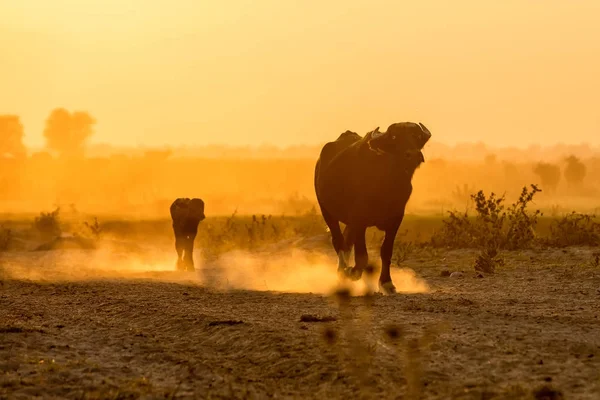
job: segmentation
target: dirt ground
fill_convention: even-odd
[[[0,253],[0,398],[242,398],[285,398],[560,399],[600,399],[600,269],[593,259],[595,249],[575,248],[564,250],[541,250],[505,253],[505,265],[494,275],[478,276],[472,268],[475,253],[465,251],[418,250],[394,272],[395,284],[405,292],[390,296],[364,296],[354,287],[354,297],[336,289],[335,260],[327,255],[314,255],[234,257],[224,262],[231,271],[213,278],[222,265],[206,265],[197,274],[173,272],[174,254],[151,254],[135,261],[114,252],[100,257],[97,251],[62,250]],[[447,277],[443,270],[464,272]]]

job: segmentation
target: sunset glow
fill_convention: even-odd
[[[558,0],[483,2],[478,0],[401,2],[393,1],[304,1],[248,0],[212,1],[22,0],[0,2],[0,111],[21,115],[27,146],[42,147],[44,120],[55,107],[89,111],[98,121],[92,141],[121,145],[202,145],[215,143],[239,145],[268,143],[278,145],[323,143],[348,128],[360,132],[399,121],[424,121],[441,142],[481,141],[494,145],[553,144],[559,142],[600,144],[600,75],[600,2],[593,0],[567,2]]]

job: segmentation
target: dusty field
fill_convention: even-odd
[[[391,297],[330,295],[336,283],[335,264],[328,256],[303,252],[278,256],[264,253],[252,258],[235,253],[197,274],[171,272],[174,256],[171,252],[152,254],[134,260],[116,252],[104,254],[76,250],[0,253],[0,398],[66,397],[71,398],[355,398],[492,399],[533,398],[600,399],[600,269],[593,261],[593,248],[505,253],[506,265],[494,276],[477,277],[472,268],[473,252],[417,250],[403,265],[410,271],[395,270],[394,278],[398,287],[406,292]],[[462,277],[443,277],[442,270],[465,271]],[[328,322],[313,321],[319,318],[332,319]]]

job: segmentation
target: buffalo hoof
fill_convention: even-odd
[[[381,283],[382,282],[379,283],[380,291],[385,295],[389,295],[394,294],[396,293],[396,289],[392,281],[387,281],[389,282]]]
[[[355,267],[348,267],[346,268],[338,268],[337,272],[340,279],[347,279],[352,281],[356,281],[362,278],[362,269],[358,269]]]
[[[346,268],[338,268],[338,274],[341,279],[347,279],[353,281],[358,281],[362,276],[362,269],[358,269],[355,267],[348,267]]]
[[[179,271],[185,271],[186,269],[185,265],[179,259],[176,264],[176,270]]]
[[[356,281],[360,280],[362,276],[363,270],[362,268],[352,267],[346,270],[347,277],[352,281]]]
[[[348,252],[340,251],[338,254],[338,271],[344,271],[350,268],[348,265],[348,261],[350,253]]]

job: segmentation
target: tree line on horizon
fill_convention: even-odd
[[[64,108],[55,108],[46,119],[43,134],[45,141],[45,149],[62,157],[75,157],[83,155],[87,140],[93,135],[96,119],[86,111],[76,111],[70,112]],[[25,158],[27,153],[23,140],[24,136],[24,127],[18,115],[0,115],[0,156],[15,158]]]
[[[91,145],[87,142],[95,133],[96,119],[87,111],[70,111],[60,106],[51,111],[45,122],[43,133],[45,141],[43,149],[37,149],[62,158],[80,157],[84,155],[105,157],[117,154],[142,155],[147,152],[162,151],[152,146],[133,147],[121,146],[116,147],[107,143],[99,143]],[[546,165],[551,161],[566,160],[571,157],[584,158],[600,157],[600,147],[594,147],[587,143],[576,145],[568,145],[561,143],[550,146],[531,145],[526,148],[510,147],[489,148],[484,142],[447,144],[435,140],[426,147],[427,159],[475,160],[491,156],[508,161],[530,161],[537,158],[543,165],[538,169],[541,174],[549,176],[553,174]],[[167,146],[167,151],[171,156],[225,158],[229,157],[268,158],[274,157],[293,158],[317,158],[321,147],[327,141],[333,140],[337,137],[335,132],[320,144],[307,144],[282,147],[266,144],[258,146],[214,144],[194,145],[175,147]],[[25,135],[24,127],[18,115],[10,114],[0,114],[0,158],[25,158],[28,152],[23,140]],[[548,182],[554,182],[549,177]]]

